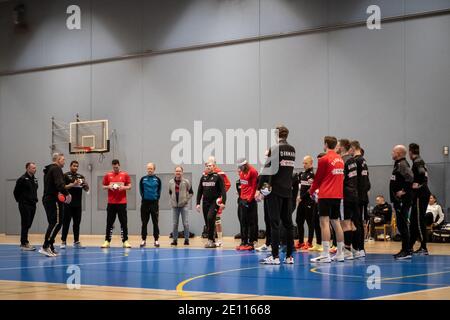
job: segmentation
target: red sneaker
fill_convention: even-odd
[[[301,247],[301,250],[309,250],[309,248],[312,248],[312,244],[307,242]]]
[[[302,247],[303,245],[304,247],[304,243],[300,243],[299,240],[295,245],[295,249],[301,249]]]
[[[337,248],[336,247],[332,247],[329,249],[329,253],[332,254],[336,254],[337,250]]]

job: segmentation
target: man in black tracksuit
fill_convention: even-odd
[[[355,159],[357,165],[358,187],[358,199],[359,205],[358,224],[362,225],[362,230],[358,233],[359,239],[358,243],[359,245],[359,249],[362,255],[365,256],[364,245],[365,235],[365,231],[364,222],[369,220],[368,212],[367,208],[369,203],[368,194],[371,188],[371,184],[370,184],[368,167],[365,159],[362,153],[362,150],[358,141],[351,141],[351,150]]]
[[[311,156],[305,156],[303,160],[304,171],[301,172],[298,177],[299,192],[298,201],[296,220],[299,236],[299,241],[300,249],[306,250],[312,247],[312,243],[314,235],[315,227],[314,223],[315,203],[311,198],[309,191],[310,188],[314,179],[313,164],[313,160]],[[304,223],[306,219],[308,227],[308,238],[307,243],[304,243]]]
[[[17,180],[13,193],[16,201],[18,202],[19,210],[21,217],[21,236],[20,241],[21,243],[20,248],[24,251],[33,251],[37,249],[30,245],[28,239],[28,232],[32,225],[36,210],[36,204],[38,200],[37,196],[38,182],[34,175],[36,171],[36,165],[32,162],[26,163],[26,172]]]
[[[65,185],[72,197],[71,203],[65,205],[64,216],[61,239],[62,241],[60,248],[65,250],[66,246],[66,242],[71,220],[73,220],[74,249],[83,249],[79,240],[81,218],[82,214],[82,191],[89,191],[89,187],[84,176],[79,173],[78,174],[79,162],[75,160],[70,163],[70,170],[64,174]]]
[[[414,245],[417,239],[422,243],[418,250],[413,252],[415,254],[428,255],[427,244],[427,231],[425,218],[429,200],[431,193],[428,187],[428,172],[425,163],[420,155],[420,146],[412,142],[409,146],[409,155],[411,160],[413,161],[412,170],[414,177],[412,189],[412,207],[410,221],[410,248],[412,252]]]
[[[385,224],[390,224],[392,219],[392,206],[384,200],[384,196],[378,195],[376,199],[377,204],[373,209],[370,215],[370,237],[375,240],[376,234],[375,226],[381,226]]]
[[[200,203],[202,200],[204,218],[207,222],[208,242],[205,247],[208,248],[216,248],[215,239],[215,227],[217,211],[220,208],[224,209],[226,201],[226,192],[224,182],[222,178],[219,174],[214,172],[214,163],[209,161],[206,165],[206,169],[207,175],[203,174],[200,180],[197,196],[197,211],[200,212]]]
[[[410,243],[410,235],[408,225],[408,217],[412,199],[412,187],[414,176],[409,164],[406,159],[406,147],[402,145],[396,145],[392,151],[392,158],[395,162],[390,181],[390,197],[396,213],[397,225],[402,241],[402,248],[400,252],[393,257],[399,260],[411,258]]]
[[[70,203],[71,199],[71,196],[65,186],[64,175],[62,169],[65,163],[65,159],[63,154],[55,153],[53,156],[53,163],[44,167],[44,183],[43,204],[46,212],[47,218],[49,224],[45,236],[44,244],[39,251],[40,253],[49,257],[53,257],[57,255],[53,245],[56,237],[60,229],[61,229],[64,217],[64,202],[59,201],[58,194],[60,193],[65,196],[65,203]]]
[[[263,264],[280,264],[279,255],[280,231],[280,221],[286,230],[286,256],[284,262],[288,264],[293,264],[294,262],[292,255],[293,249],[293,234],[292,211],[292,179],[295,160],[295,148],[286,142],[289,132],[285,126],[277,126],[278,138],[278,144],[270,148],[267,161],[261,174],[263,177],[259,180],[258,190],[267,198],[271,225],[272,247],[272,254],[265,259],[259,261]]]
[[[339,142],[339,152],[344,162],[344,189],[343,208],[344,220],[341,222],[344,234],[344,241],[345,247],[344,258],[349,260],[362,257],[365,255],[360,251],[364,249],[361,239],[364,244],[364,237],[361,237],[361,232],[364,236],[364,228],[360,211],[359,193],[360,189],[358,183],[361,178],[358,174],[359,173],[357,159],[361,159],[361,156],[355,157],[352,154],[351,142],[347,139],[341,139]],[[356,230],[352,232],[352,221],[356,229]],[[365,164],[365,161],[359,165],[362,169]],[[353,254],[351,248],[353,245]]]

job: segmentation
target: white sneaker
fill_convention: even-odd
[[[255,248],[256,251],[261,252],[271,251],[270,248],[270,246],[268,246],[265,244],[262,245],[262,246]]]
[[[294,264],[294,259],[291,255],[291,257],[285,257],[283,263],[286,264]]]
[[[260,260],[261,265],[262,264],[273,265],[280,265],[280,261],[279,258],[273,258],[273,256],[271,255],[269,256],[264,259]]]
[[[146,245],[146,241],[144,240],[142,240],[140,244],[140,248],[144,248]]]
[[[66,242],[65,241],[61,243],[60,248],[61,249],[66,249]]]
[[[365,250],[361,250],[359,251],[360,253],[360,257],[366,257],[366,253]]]
[[[332,261],[343,262],[344,262],[345,258],[344,253],[340,253],[342,254],[335,254],[331,259]]]
[[[315,258],[310,259],[311,262],[314,263],[331,263],[331,259],[329,255],[326,255],[324,256],[321,255]]]
[[[39,250],[39,253],[48,257],[56,257],[56,256],[51,250],[49,247],[44,249],[42,246]]]
[[[20,247],[21,251],[35,251],[36,249],[35,247],[30,245],[31,244],[26,243],[28,244],[22,245]]]
[[[353,260],[354,258],[352,251],[345,248],[344,251],[344,259],[347,260]]]
[[[216,247],[221,247],[222,246],[222,242],[220,241],[218,241],[214,244],[216,244]]]
[[[356,259],[362,258],[361,254],[359,250],[356,250],[352,249],[352,253],[355,260]]]
[[[78,241],[79,242],[74,242],[73,247],[75,249],[85,249],[85,247],[81,245],[82,244]]]

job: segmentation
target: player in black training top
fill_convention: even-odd
[[[89,191],[89,186],[84,176],[78,173],[79,163],[75,160],[70,163],[70,171],[64,174],[64,178],[66,186],[65,187],[72,196],[72,200],[70,204],[66,204],[65,208],[61,239],[62,241],[60,248],[65,250],[66,246],[66,241],[71,221],[72,219],[73,221],[74,248],[78,249],[82,249],[84,248],[79,241],[80,227],[82,211],[82,191]]]
[[[426,213],[431,193],[428,186],[428,173],[426,165],[420,154],[420,148],[418,144],[412,143],[409,146],[409,155],[411,160],[413,161],[412,170],[414,177],[412,188],[412,207],[410,219],[410,249],[412,252],[416,240],[420,240],[421,244],[419,249],[413,252],[413,254],[424,255],[428,255],[427,244]]]

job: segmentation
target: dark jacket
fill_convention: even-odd
[[[239,201],[241,193],[241,186],[240,179],[237,179],[236,182],[236,190],[238,195],[237,200],[238,204],[239,202]],[[259,181],[259,175],[258,177],[258,183]]]
[[[292,209],[295,210],[296,206],[296,200],[299,193],[299,189],[300,175],[299,173],[294,173],[292,179]]]
[[[419,189],[413,189],[413,197],[417,197],[424,198],[428,199],[431,193],[428,186],[428,173],[425,162],[424,163],[423,159],[419,156],[413,160],[412,170],[414,177],[413,182],[419,184]]]
[[[268,158],[261,173],[262,176],[259,182],[258,189],[261,189],[264,183],[268,183],[272,188],[272,193],[284,198],[292,198],[292,181],[295,158],[295,148],[283,140],[269,150]],[[272,167],[272,160],[278,161]]]
[[[413,173],[411,169],[409,164],[405,158],[403,158],[395,161],[390,181],[390,198],[392,203],[396,204],[400,202],[411,202],[412,194]],[[396,197],[396,193],[402,190],[406,193],[400,198]]]
[[[38,181],[34,176],[30,176],[27,172],[21,176],[21,177],[17,179],[13,194],[14,194],[15,200],[19,203],[34,205],[38,202],[37,194],[38,186]]]
[[[355,158],[349,155],[342,156],[344,163],[344,201],[353,202],[358,203],[359,195],[359,190],[358,181],[363,179],[358,179],[358,166],[357,162]],[[367,191],[366,193],[366,199],[367,197]]]
[[[314,178],[314,173],[313,168],[310,168],[300,173],[299,179],[300,189],[300,197],[302,201],[306,201],[308,202],[312,201],[311,197],[309,193],[309,190],[313,182]]]
[[[215,203],[218,198],[222,197],[222,203],[225,204],[226,202],[226,192],[224,182],[222,178],[219,174],[213,172],[206,175],[202,175],[199,183],[197,197],[197,205],[199,205],[203,196],[203,201],[210,204]]]
[[[384,217],[384,221],[389,224],[392,218],[392,207],[389,203],[385,202],[385,203],[381,205],[377,205],[373,208],[372,213],[373,216],[382,217]]]
[[[357,165],[358,181],[358,199],[361,205],[362,204],[368,204],[369,200],[368,197],[368,193],[371,188],[371,186],[369,176],[369,172],[368,167],[366,161],[363,156],[359,155],[354,157],[355,160]]]
[[[73,187],[69,189],[68,190],[72,197],[71,203],[67,205],[73,208],[77,207],[78,208],[82,206],[82,192],[85,187],[85,177],[79,173],[75,173],[75,174],[70,171],[64,174],[65,185],[66,184],[67,185],[76,181],[77,180],[83,180],[83,184],[78,187]]]
[[[67,196],[70,193],[65,188],[65,184],[63,171],[59,166],[54,163],[46,166],[43,171],[44,173],[44,185],[43,202],[54,202],[58,201],[58,192],[63,194]]]

